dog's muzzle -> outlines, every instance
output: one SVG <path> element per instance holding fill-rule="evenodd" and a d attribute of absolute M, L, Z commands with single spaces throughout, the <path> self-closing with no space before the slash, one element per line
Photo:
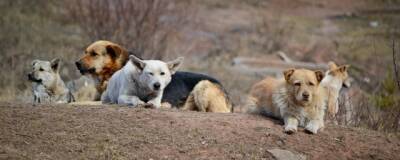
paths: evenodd
<path fill-rule="evenodd" d="M 160 90 L 161 84 L 158 82 L 157 82 L 153 84 L 153 87 L 155 91 L 156 91 Z"/>
<path fill-rule="evenodd" d="M 302 97 L 303 101 L 308 102 L 310 99 L 310 94 L 306 92 L 302 94 Z"/>
<path fill-rule="evenodd" d="M 30 81 L 38 83 L 42 83 L 42 80 L 40 79 L 36 79 L 31 72 L 30 74 L 29 72 L 28 76 L 28 80 L 30 80 Z"/>
<path fill-rule="evenodd" d="M 87 73 L 95 73 L 95 68 L 90 68 L 88 69 L 84 67 L 80 61 L 76 61 L 75 64 L 78 70 L 79 70 L 82 75 L 86 74 Z"/>

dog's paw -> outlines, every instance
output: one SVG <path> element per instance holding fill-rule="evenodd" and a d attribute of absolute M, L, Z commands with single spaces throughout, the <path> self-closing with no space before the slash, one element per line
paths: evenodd
<path fill-rule="evenodd" d="M 146 103 L 145 105 L 145 109 L 146 108 L 154 109 L 157 108 L 154 104 L 150 103 Z"/>
<path fill-rule="evenodd" d="M 172 105 L 171 104 L 167 102 L 163 102 L 160 107 L 160 108 L 165 109 L 171 109 L 172 107 Z"/>
<path fill-rule="evenodd" d="M 288 134 L 292 134 L 297 132 L 297 127 L 292 125 L 287 125 L 286 127 L 285 125 L 284 132 Z"/>
<path fill-rule="evenodd" d="M 305 129 L 308 133 L 315 134 L 317 133 L 320 127 L 318 127 L 320 126 L 316 124 L 311 122 L 311 123 L 308 124 L 305 128 Z"/>

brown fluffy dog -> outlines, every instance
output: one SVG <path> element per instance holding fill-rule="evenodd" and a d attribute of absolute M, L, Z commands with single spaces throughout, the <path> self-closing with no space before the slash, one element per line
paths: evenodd
<path fill-rule="evenodd" d="M 76 66 L 83 75 L 91 75 L 96 82 L 96 87 L 99 94 L 100 95 L 106 89 L 107 83 L 109 79 L 113 74 L 124 66 L 128 59 L 128 51 L 124 48 L 117 44 L 107 41 L 100 40 L 93 43 L 86 48 L 83 56 L 76 62 Z M 96 98 L 97 100 L 101 97 L 99 96 Z"/>
<path fill-rule="evenodd" d="M 315 134 L 319 129 L 324 127 L 324 121 L 323 121 L 326 102 L 324 92 L 320 84 L 324 74 L 320 71 L 314 71 L 303 69 L 290 69 L 285 71 L 284 72 L 284 79 L 277 79 L 269 77 L 257 83 L 251 88 L 249 105 L 253 105 L 254 111 L 264 113 L 284 121 L 284 131 L 288 133 L 292 133 L 296 132 L 298 126 L 305 126 L 305 129 L 310 132 Z"/>

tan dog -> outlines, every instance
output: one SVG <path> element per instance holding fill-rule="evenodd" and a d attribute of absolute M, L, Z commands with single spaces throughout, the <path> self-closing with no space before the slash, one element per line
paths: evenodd
<path fill-rule="evenodd" d="M 338 111 L 339 107 L 338 101 L 339 93 L 342 87 L 350 87 L 350 80 L 347 71 L 349 67 L 349 65 L 344 65 L 339 67 L 333 62 L 329 62 L 329 69 L 326 73 L 326 75 L 322 81 L 321 80 L 321 85 L 325 90 L 327 98 L 327 102 L 328 108 L 327 106 L 328 116 L 331 118 L 335 118 L 336 115 Z"/>
<path fill-rule="evenodd" d="M 319 129 L 324 127 L 324 121 L 323 121 L 326 103 L 325 102 L 324 93 L 320 83 L 323 78 L 323 72 L 319 71 L 314 71 L 303 69 L 291 69 L 284 71 L 284 79 L 277 79 L 269 77 L 257 83 L 251 88 L 250 95 L 250 105 L 253 105 L 256 112 L 263 112 L 269 115 L 284 121 L 284 131 L 287 133 L 292 133 L 296 132 L 298 126 L 305 126 L 305 129 L 310 132 L 315 134 Z"/>
<path fill-rule="evenodd" d="M 127 50 L 119 45 L 108 41 L 104 41 L 100 40 L 102 41 L 97 41 L 93 43 L 86 48 L 83 56 L 76 62 L 76 66 L 83 75 L 91 75 L 96 82 L 96 88 L 99 94 L 99 96 L 95 99 L 99 100 L 102 92 L 106 89 L 108 80 L 113 74 L 124 66 L 128 60 L 129 55 Z"/>
<path fill-rule="evenodd" d="M 183 110 L 192 110 L 206 112 L 215 112 L 226 113 L 233 112 L 233 108 L 231 103 L 224 90 L 222 90 L 222 86 L 220 86 L 207 80 L 202 80 L 204 81 L 201 81 L 195 86 L 193 90 L 189 95 L 182 109 Z"/>

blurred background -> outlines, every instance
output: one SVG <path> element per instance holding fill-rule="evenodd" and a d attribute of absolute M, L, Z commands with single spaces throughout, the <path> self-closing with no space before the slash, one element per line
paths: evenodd
<path fill-rule="evenodd" d="M 89 44 L 100 39 L 114 41 L 144 58 L 170 60 L 182 55 L 186 58 L 182 70 L 208 74 L 219 79 L 227 89 L 238 110 L 246 110 L 243 106 L 251 85 L 268 75 L 279 75 L 286 66 L 280 66 L 282 60 L 277 55 L 285 55 L 293 61 L 319 66 L 333 61 L 339 64 L 351 64 L 350 74 L 354 80 L 351 88 L 343 91 L 339 119 L 340 124 L 364 127 L 385 131 L 398 131 L 400 119 L 400 86 L 395 64 L 400 65 L 400 0 L 187 0 L 31 0 L 1 0 L 0 5 L 0 65 L 2 72 L 0 72 L 0 101 L 27 101 L 31 94 L 31 86 L 26 76 L 31 68 L 30 64 L 33 59 L 50 60 L 54 58 L 61 58 L 63 62 L 61 74 L 65 81 L 77 79 L 80 75 L 73 63 L 78 59 Z M 276 66 L 269 66 L 272 62 Z"/>

